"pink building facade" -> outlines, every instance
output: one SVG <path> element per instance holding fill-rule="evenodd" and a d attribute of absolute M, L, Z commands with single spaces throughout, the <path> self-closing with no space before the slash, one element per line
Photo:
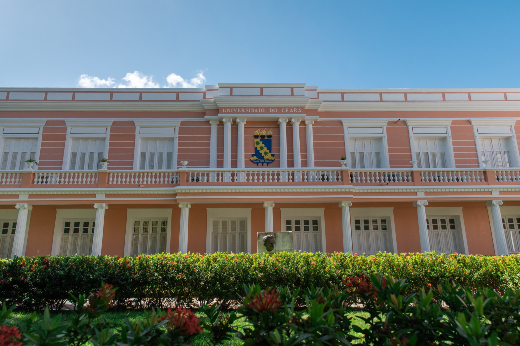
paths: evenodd
<path fill-rule="evenodd" d="M 197 89 L 78 89 L 0 88 L 0 257 L 76 254 L 133 255 L 166 252 L 256 252 L 257 232 L 293 232 L 294 250 L 361 253 L 434 251 L 443 253 L 498 255 L 520 253 L 520 159 L 517 134 L 520 130 L 520 89 L 389 89 L 379 90 L 321 89 L 303 84 L 219 84 Z"/>

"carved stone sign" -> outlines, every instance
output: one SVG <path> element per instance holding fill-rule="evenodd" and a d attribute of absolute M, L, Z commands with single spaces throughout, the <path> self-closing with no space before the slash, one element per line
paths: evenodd
<path fill-rule="evenodd" d="M 219 113 L 222 114 L 301 114 L 305 113 L 304 108 L 302 107 L 228 107 L 224 108 L 220 108 Z"/>

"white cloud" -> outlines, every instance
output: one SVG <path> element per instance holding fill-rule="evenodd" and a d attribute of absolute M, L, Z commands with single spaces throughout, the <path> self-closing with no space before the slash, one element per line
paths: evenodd
<path fill-rule="evenodd" d="M 114 84 L 114 80 L 113 78 L 101 79 L 97 77 L 93 77 L 89 76 L 86 74 L 82 74 L 79 79 L 78 84 L 78 86 L 86 88 L 108 87 L 112 86 Z"/>
<path fill-rule="evenodd" d="M 159 84 L 153 82 L 152 76 L 147 76 L 138 71 L 134 71 L 133 73 L 127 73 L 123 80 L 127 82 L 126 84 L 119 84 L 117 88 L 159 88 Z"/>
<path fill-rule="evenodd" d="M 122 79 L 123 82 L 116 85 L 114 78 L 101 79 L 97 77 L 92 77 L 86 74 L 81 75 L 78 84 L 79 87 L 90 88 L 105 87 L 109 87 L 113 86 L 117 88 L 159 88 L 160 84 L 153 82 L 153 76 L 148 76 L 138 71 L 134 71 L 133 73 L 127 73 Z M 190 80 L 186 80 L 177 74 L 172 73 L 166 77 L 167 83 L 164 87 L 198 88 L 206 82 L 206 78 L 203 74 L 203 72 L 198 72 L 196 76 Z"/>
<path fill-rule="evenodd" d="M 198 87 L 205 83 L 206 79 L 206 78 L 203 74 L 203 72 L 198 72 L 196 77 L 195 77 L 188 81 L 185 80 L 180 76 L 174 73 L 169 74 L 167 77 L 168 86 L 171 87 L 194 88 Z"/>

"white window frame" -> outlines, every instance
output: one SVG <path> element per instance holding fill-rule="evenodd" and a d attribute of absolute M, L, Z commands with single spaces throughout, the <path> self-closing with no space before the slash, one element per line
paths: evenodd
<path fill-rule="evenodd" d="M 286 232 L 285 231 L 286 220 L 297 217 L 312 217 L 320 219 L 320 229 L 322 234 L 321 245 L 322 243 L 322 248 L 321 252 L 326 253 L 326 238 L 325 219 L 324 212 L 325 208 L 280 208 L 281 214 L 281 221 L 280 228 L 282 232 Z"/>
<path fill-rule="evenodd" d="M 215 218 L 246 218 L 246 231 L 247 235 L 246 239 L 247 247 L 247 253 L 251 253 L 251 208 L 207 208 L 207 220 L 206 249 L 206 253 L 211 253 L 212 245 L 212 220 Z"/>
<path fill-rule="evenodd" d="M 18 217 L 18 210 L 16 209 L 0 209 L 0 220 L 13 220 L 17 221 Z M 22 251 L 22 256 L 25 256 L 28 236 L 29 231 L 30 227 L 31 213 L 31 209 L 29 209 L 28 214 L 26 229 L 26 233 L 24 239 L 24 243 Z"/>
<path fill-rule="evenodd" d="M 426 217 L 434 216 L 445 217 L 457 217 L 456 222 L 458 222 L 457 226 L 460 226 L 460 230 L 462 239 L 461 239 L 463 247 L 464 254 L 469 254 L 468 249 L 466 233 L 464 222 L 463 211 L 463 207 L 425 207 Z"/>
<path fill-rule="evenodd" d="M 90 120 L 81 119 L 83 120 L 66 120 L 67 129 L 62 170 L 69 170 L 73 140 L 82 138 L 87 139 L 105 139 L 104 152 L 104 158 L 108 158 L 110 134 L 110 128 L 113 120 L 88 119 Z"/>
<path fill-rule="evenodd" d="M 451 131 L 451 125 L 452 119 L 407 119 L 406 121 L 408 126 L 410 146 L 411 151 L 412 161 L 416 161 L 416 149 L 415 140 L 421 138 L 445 138 L 445 165 L 446 165 L 445 169 L 455 168 L 454 152 Z M 440 170 L 444 168 L 436 168 Z"/>
<path fill-rule="evenodd" d="M 371 139 L 381 139 L 381 150 L 380 154 L 381 164 L 381 168 L 389 168 L 389 162 L 388 143 L 386 131 L 386 127 L 389 119 L 344 119 L 342 121 L 344 129 L 345 157 L 347 161 L 347 166 L 353 170 L 350 155 L 350 138 Z"/>
<path fill-rule="evenodd" d="M 23 119 L 23 122 L 19 119 L 4 119 L 0 121 L 0 153 L 3 153 L 4 139 L 37 139 L 37 144 L 35 156 L 35 161 L 39 162 L 41 147 L 43 127 L 45 124 L 46 120 L 34 119 Z M 38 170 L 38 165 L 33 166 L 33 170 Z M 28 169 L 27 164 L 23 169 Z"/>
<path fill-rule="evenodd" d="M 136 126 L 135 141 L 133 167 L 134 170 L 139 170 L 141 145 L 141 139 L 174 139 L 172 158 L 172 170 L 174 171 L 178 169 L 178 135 L 181 121 L 176 119 L 143 119 L 141 120 L 133 120 Z"/>
<path fill-rule="evenodd" d="M 61 243 L 62 233 L 63 235 L 64 222 L 69 219 L 91 219 L 95 221 L 96 217 L 96 211 L 95 207 L 90 209 L 57 209 L 54 231 L 52 246 L 51 255 L 55 256 L 59 255 Z"/>
<path fill-rule="evenodd" d="M 394 207 L 373 208 L 373 207 L 366 208 L 362 208 L 350 207 L 351 231 L 351 238 L 353 242 L 353 249 L 357 248 L 358 246 L 356 237 L 354 236 L 355 228 L 355 218 L 388 218 L 389 220 L 389 225 L 391 228 L 391 237 L 392 249 L 393 253 L 397 253 L 397 246 L 395 225 L 394 218 Z"/>
<path fill-rule="evenodd" d="M 124 252 L 125 256 L 130 256 L 131 253 L 132 239 L 134 228 L 134 222 L 141 219 L 158 218 L 167 218 L 167 230 L 166 253 L 170 253 L 171 233 L 172 212 L 172 208 L 149 208 L 139 209 L 127 208 L 127 217 L 126 228 L 125 241 Z"/>
<path fill-rule="evenodd" d="M 516 168 L 520 167 L 520 160 L 518 143 L 514 127 L 516 123 L 517 118 L 490 118 L 488 119 L 471 119 L 470 121 L 473 126 L 474 138 L 477 151 L 477 155 L 480 168 L 493 168 L 491 167 L 486 167 L 481 157 L 482 149 L 480 141 L 481 138 L 509 138 L 511 147 L 509 148 L 510 158 L 510 168 Z"/>
<path fill-rule="evenodd" d="M 503 217 L 509 215 L 509 216 L 514 215 L 520 215 L 520 206 L 500 206 L 500 210 L 502 218 Z M 493 220 L 491 208 L 490 206 L 487 206 L 489 221 L 492 237 L 493 244 L 495 255 L 498 255 L 498 250 L 497 248 L 495 232 Z"/>

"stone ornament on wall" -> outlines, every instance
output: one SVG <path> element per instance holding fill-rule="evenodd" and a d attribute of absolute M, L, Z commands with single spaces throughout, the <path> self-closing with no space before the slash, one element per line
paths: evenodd
<path fill-rule="evenodd" d="M 272 147 L 272 130 L 266 131 L 266 129 L 262 130 L 259 129 L 254 132 L 254 136 L 255 154 L 250 159 L 250 161 L 257 165 L 262 164 L 262 167 L 265 163 L 266 166 L 275 161 L 275 155 L 271 153 Z"/>

